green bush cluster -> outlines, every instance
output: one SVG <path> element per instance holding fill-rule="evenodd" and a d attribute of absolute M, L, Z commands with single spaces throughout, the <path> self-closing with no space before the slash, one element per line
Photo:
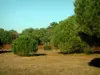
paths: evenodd
<path fill-rule="evenodd" d="M 51 46 L 47 44 L 44 45 L 44 50 L 51 50 Z"/>
<path fill-rule="evenodd" d="M 12 44 L 12 50 L 14 53 L 14 54 L 22 56 L 28 56 L 33 55 L 33 52 L 37 52 L 38 49 L 36 40 L 34 40 L 29 36 L 23 35 L 21 36 L 15 40 Z"/>
<path fill-rule="evenodd" d="M 76 17 L 74 16 L 73 16 L 69 17 L 70 18 L 63 20 L 65 21 L 60 22 L 58 26 L 54 29 L 52 38 L 52 42 L 55 47 L 59 48 L 62 53 L 69 53 L 67 54 L 74 53 L 81 53 L 85 50 L 83 49 L 88 46 L 85 42 L 83 42 L 78 34 L 78 30 L 79 32 L 78 27 L 78 26 L 75 20 Z"/>
<path fill-rule="evenodd" d="M 79 24 L 80 30 L 89 35 L 98 37 L 99 39 L 100 37 L 100 21 L 99 23 L 100 19 L 100 13 L 99 15 L 100 11 L 100 0 L 75 0 L 74 7 L 75 5 L 75 11 L 74 9 L 76 17 L 76 22 Z"/>
<path fill-rule="evenodd" d="M 88 54 L 92 53 L 92 51 L 90 47 L 95 46 L 100 46 L 100 21 L 99 23 L 100 17 L 100 0 L 75 0 L 74 7 L 75 5 L 75 14 L 72 16 L 71 16 L 64 20 L 59 22 L 60 23 L 54 22 L 50 23 L 50 26 L 46 27 L 48 28 L 44 28 L 36 29 L 30 28 L 23 30 L 19 38 L 17 38 L 16 32 L 12 30 L 11 31 L 7 31 L 3 29 L 0 29 L 0 45 L 8 43 L 8 44 L 12 42 L 12 40 L 17 39 L 13 42 L 12 46 L 12 50 L 13 50 L 15 54 L 22 55 L 31 55 L 33 50 L 33 52 L 36 52 L 37 50 L 37 43 L 40 44 L 44 44 L 44 48 L 44 50 L 51 50 L 51 48 L 49 44 L 45 44 L 46 43 L 51 42 L 55 47 L 59 48 L 62 53 L 69 53 L 67 54 L 74 53 L 84 53 Z"/>
<path fill-rule="evenodd" d="M 83 52 L 86 54 L 92 54 L 93 53 L 92 49 L 88 46 L 84 48 Z"/>
<path fill-rule="evenodd" d="M 46 44 L 44 43 L 50 42 L 50 31 L 49 33 L 48 29 L 43 28 L 37 29 L 29 28 L 24 30 L 23 30 L 21 34 L 22 35 L 29 35 L 33 38 L 36 39 L 39 45 L 42 44 Z"/>
<path fill-rule="evenodd" d="M 13 30 L 7 31 L 1 28 L 0 29 L 0 44 L 9 44 L 15 39 L 18 37 L 18 33 L 17 32 Z"/>

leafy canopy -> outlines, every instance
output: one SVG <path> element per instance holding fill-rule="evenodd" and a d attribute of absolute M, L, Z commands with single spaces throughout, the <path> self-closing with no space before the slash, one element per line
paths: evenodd
<path fill-rule="evenodd" d="M 76 20 L 80 27 L 79 27 L 82 32 L 83 30 L 83 32 L 92 36 L 94 35 L 95 36 L 100 37 L 100 0 L 75 0 L 74 7 L 75 5 L 75 10 Z"/>

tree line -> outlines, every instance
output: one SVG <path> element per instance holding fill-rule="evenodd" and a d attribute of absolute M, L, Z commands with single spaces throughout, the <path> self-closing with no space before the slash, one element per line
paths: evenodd
<path fill-rule="evenodd" d="M 19 49 L 23 51 L 27 54 L 27 53 L 31 53 L 32 49 L 30 48 L 36 48 L 32 50 L 35 52 L 37 51 L 37 45 L 38 45 L 42 44 L 46 46 L 45 48 L 50 48 L 50 44 L 51 44 L 57 48 L 60 49 L 61 52 L 66 54 L 75 53 L 93 53 L 93 51 L 92 47 L 95 46 L 100 46 L 100 13 L 100 1 L 98 0 L 75 0 L 74 4 L 75 8 L 74 11 L 76 12 L 73 15 L 61 21 L 58 22 L 60 23 L 54 22 L 50 23 L 50 24 L 51 25 L 46 28 L 35 29 L 33 28 L 24 29 L 22 32 L 23 33 L 18 34 L 17 32 L 13 30 L 11 31 L 7 31 L 3 29 L 0 29 L 0 43 L 11 43 L 12 41 L 12 40 L 16 39 L 12 44 L 12 48 L 16 54 L 18 50 L 19 55 L 23 54 L 23 52 L 20 52 Z M 29 41 L 35 40 L 32 46 L 32 42 Z M 21 49 L 21 47 L 23 43 L 23 47 Z M 29 44 L 29 43 L 31 43 L 30 47 Z M 30 50 L 30 52 L 28 51 L 26 50 Z M 26 49 L 27 48 L 29 49 Z"/>

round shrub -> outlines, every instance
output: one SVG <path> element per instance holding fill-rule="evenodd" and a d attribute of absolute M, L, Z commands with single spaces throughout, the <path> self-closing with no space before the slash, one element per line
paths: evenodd
<path fill-rule="evenodd" d="M 44 45 L 44 50 L 51 50 L 51 46 L 47 44 Z"/>
<path fill-rule="evenodd" d="M 22 36 L 21 36 L 15 40 L 12 44 L 12 50 L 14 53 L 14 54 L 22 56 L 28 56 L 33 55 L 33 52 L 37 52 L 38 48 L 37 46 L 37 42 L 30 37 L 25 35 L 24 35 Z"/>

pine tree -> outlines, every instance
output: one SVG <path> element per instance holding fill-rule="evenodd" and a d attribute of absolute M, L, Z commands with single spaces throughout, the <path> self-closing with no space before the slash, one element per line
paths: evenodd
<path fill-rule="evenodd" d="M 80 30 L 81 30 L 85 33 L 89 35 L 98 37 L 99 39 L 100 35 L 100 0 L 75 0 L 74 7 L 75 5 L 75 10 L 76 20 L 79 25 Z"/>

